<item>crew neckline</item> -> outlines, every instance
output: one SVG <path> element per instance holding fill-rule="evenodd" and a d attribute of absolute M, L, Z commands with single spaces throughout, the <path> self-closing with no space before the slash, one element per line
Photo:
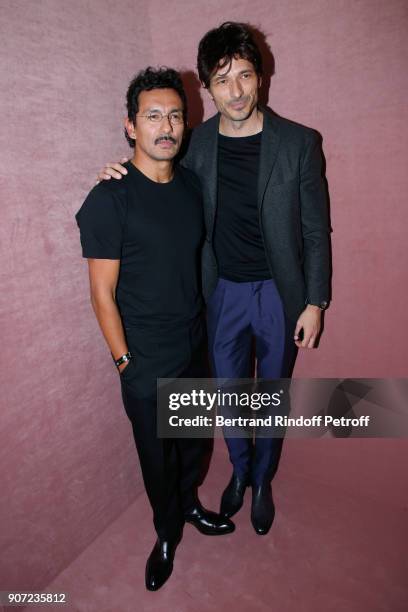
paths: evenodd
<path fill-rule="evenodd" d="M 254 139 L 254 140 L 258 138 L 262 135 L 262 130 L 254 134 L 246 136 L 227 136 L 220 133 L 218 135 L 222 138 L 230 140 L 241 140 Z"/>
<path fill-rule="evenodd" d="M 155 181 L 142 172 L 142 171 L 135 166 L 131 160 L 130 160 L 124 165 L 129 169 L 130 167 L 131 171 L 133 171 L 138 175 L 153 185 L 160 186 L 160 187 L 172 185 L 174 183 L 176 176 L 176 168 L 174 168 L 173 176 L 171 180 L 166 182 L 161 182 Z"/>

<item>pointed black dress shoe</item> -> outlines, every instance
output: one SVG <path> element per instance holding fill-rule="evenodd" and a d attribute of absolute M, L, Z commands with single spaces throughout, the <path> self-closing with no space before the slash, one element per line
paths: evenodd
<path fill-rule="evenodd" d="M 266 535 L 268 532 L 273 522 L 275 514 L 275 509 L 272 497 L 272 492 L 270 483 L 266 483 L 262 485 L 252 486 L 252 496 L 251 517 L 251 521 L 256 533 L 259 535 Z"/>
<path fill-rule="evenodd" d="M 233 473 L 230 481 L 223 493 L 221 500 L 220 513 L 229 518 L 231 517 L 239 511 L 243 504 L 244 496 L 246 488 L 249 484 L 248 476 L 241 477 Z"/>
<path fill-rule="evenodd" d="M 201 504 L 197 504 L 194 508 L 185 513 L 185 521 L 193 525 L 204 535 L 222 535 L 230 533 L 234 531 L 235 527 L 234 523 L 227 518 L 219 514 L 205 509 Z"/>
<path fill-rule="evenodd" d="M 145 575 L 146 588 L 151 591 L 156 591 L 165 583 L 172 573 L 175 550 L 179 540 L 172 542 L 165 540 L 157 539 L 154 547 L 147 561 Z"/>

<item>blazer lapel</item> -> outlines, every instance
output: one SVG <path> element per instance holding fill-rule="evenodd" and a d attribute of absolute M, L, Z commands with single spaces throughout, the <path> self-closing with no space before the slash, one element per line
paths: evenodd
<path fill-rule="evenodd" d="M 258 194 L 257 198 L 258 202 L 258 208 L 261 210 L 263 203 L 264 196 L 278 153 L 280 142 L 280 132 L 278 127 L 278 123 L 274 120 L 274 116 L 270 112 L 263 110 L 263 125 L 261 142 L 260 165 L 258 179 Z"/>
<path fill-rule="evenodd" d="M 208 236 L 211 238 L 214 226 L 218 195 L 218 135 L 220 115 L 218 113 L 208 121 L 207 125 L 206 136 L 203 148 L 204 160 L 204 169 L 205 183 L 207 186 L 207 197 L 204 198 L 204 202 L 207 230 Z"/>

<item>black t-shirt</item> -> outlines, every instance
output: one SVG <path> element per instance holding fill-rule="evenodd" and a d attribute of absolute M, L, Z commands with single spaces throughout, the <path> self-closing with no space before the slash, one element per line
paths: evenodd
<path fill-rule="evenodd" d="M 218 134 L 218 199 L 217 212 L 214 233 L 214 248 L 217 260 L 219 277 L 238 282 L 264 280 L 272 277 L 267 262 L 259 221 L 259 211 L 257 203 L 258 179 L 261 139 L 261 133 L 245 137 L 229 137 Z"/>
<path fill-rule="evenodd" d="M 200 255 L 204 234 L 200 181 L 192 172 L 180 166 L 176 167 L 173 179 L 167 183 L 158 183 L 149 179 L 129 161 L 125 165 L 129 173 L 120 180 L 103 181 L 92 189 L 76 216 L 80 231 L 83 256 L 87 258 L 120 259 L 120 270 L 116 293 L 116 300 L 128 338 L 132 336 L 132 330 L 140 337 L 140 329 L 155 335 L 168 331 L 188 328 L 200 313 L 203 306 L 200 288 Z"/>

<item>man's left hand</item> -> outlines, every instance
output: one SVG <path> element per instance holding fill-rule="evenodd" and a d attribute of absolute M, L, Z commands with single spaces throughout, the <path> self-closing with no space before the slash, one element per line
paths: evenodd
<path fill-rule="evenodd" d="M 320 331 L 321 325 L 321 309 L 317 306 L 309 304 L 301 314 L 297 322 L 294 335 L 295 344 L 299 348 L 313 348 Z M 299 335 L 301 330 L 303 330 L 303 337 L 301 341 Z"/>

